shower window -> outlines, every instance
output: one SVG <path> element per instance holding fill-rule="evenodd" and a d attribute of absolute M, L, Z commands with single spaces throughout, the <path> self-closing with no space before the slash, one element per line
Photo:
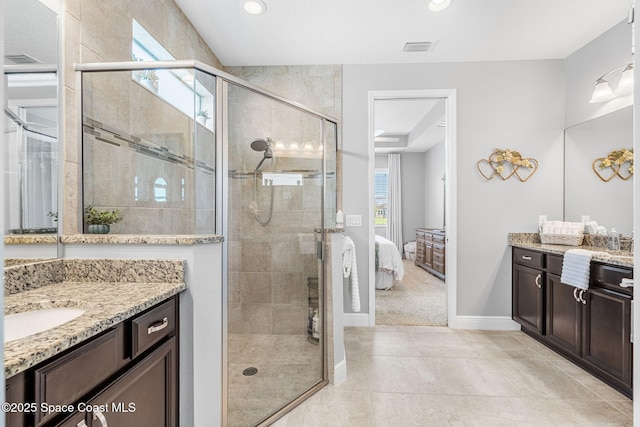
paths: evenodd
<path fill-rule="evenodd" d="M 157 77 L 157 81 L 152 91 L 157 91 L 158 95 L 191 118 L 200 111 L 206 111 L 209 116 L 213 110 L 213 94 L 200 84 L 194 84 L 194 70 L 177 69 L 175 70 L 152 70 Z M 134 19 L 132 23 L 132 59 L 139 61 L 155 61 L 176 60 L 173 56 L 143 27 Z M 134 71 L 131 76 L 135 81 L 143 83 L 145 75 L 139 71 Z"/>

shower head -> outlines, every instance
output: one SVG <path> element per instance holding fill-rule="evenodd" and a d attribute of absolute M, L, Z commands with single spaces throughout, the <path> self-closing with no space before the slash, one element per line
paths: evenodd
<path fill-rule="evenodd" d="M 261 160 L 255 170 L 259 170 L 263 162 L 267 159 L 273 159 L 273 153 L 270 147 L 272 140 L 268 137 L 265 139 L 257 139 L 251 142 L 251 148 L 255 151 L 261 152 L 262 150 L 264 153 L 263 157 Z"/>
<path fill-rule="evenodd" d="M 270 150 L 271 139 L 267 137 L 266 139 L 259 138 L 251 142 L 251 148 L 255 151 L 259 151 L 257 152 L 263 151 L 267 152 L 266 151 Z"/>

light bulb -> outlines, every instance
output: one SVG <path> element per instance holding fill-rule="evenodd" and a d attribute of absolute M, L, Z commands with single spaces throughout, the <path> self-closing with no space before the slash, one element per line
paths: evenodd
<path fill-rule="evenodd" d="M 283 142 L 281 141 L 277 141 L 274 148 L 276 150 L 285 150 L 285 147 Z"/>
<path fill-rule="evenodd" d="M 306 142 L 305 144 L 304 142 L 303 149 L 305 151 L 313 151 L 313 146 L 310 142 Z"/>
<path fill-rule="evenodd" d="M 290 143 L 289 150 L 294 151 L 299 151 L 299 147 L 298 143 L 294 141 Z"/>

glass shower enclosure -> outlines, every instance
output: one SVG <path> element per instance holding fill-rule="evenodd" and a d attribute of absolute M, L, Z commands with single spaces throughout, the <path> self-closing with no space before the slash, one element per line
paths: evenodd
<path fill-rule="evenodd" d="M 83 177 L 83 205 L 123 211 L 126 218 L 114 229 L 114 233 L 139 234 L 214 234 L 224 235 L 222 307 L 211 307 L 222 316 L 222 424 L 233 427 L 267 425 L 327 383 L 326 299 L 323 248 L 325 224 L 334 224 L 336 201 L 336 172 L 337 123 L 333 119 L 193 60 L 92 64 L 82 72 Z M 155 71 L 155 85 L 144 80 L 149 70 Z"/>

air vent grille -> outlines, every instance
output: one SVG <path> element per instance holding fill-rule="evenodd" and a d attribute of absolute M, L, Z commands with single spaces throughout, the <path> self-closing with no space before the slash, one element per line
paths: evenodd
<path fill-rule="evenodd" d="M 405 43 L 402 50 L 405 52 L 425 52 L 430 50 L 432 45 L 432 42 L 405 42 Z"/>
<path fill-rule="evenodd" d="M 10 55 L 5 55 L 5 59 L 15 64 L 32 64 L 39 63 L 39 61 L 32 57 L 26 54 L 8 54 Z"/>

